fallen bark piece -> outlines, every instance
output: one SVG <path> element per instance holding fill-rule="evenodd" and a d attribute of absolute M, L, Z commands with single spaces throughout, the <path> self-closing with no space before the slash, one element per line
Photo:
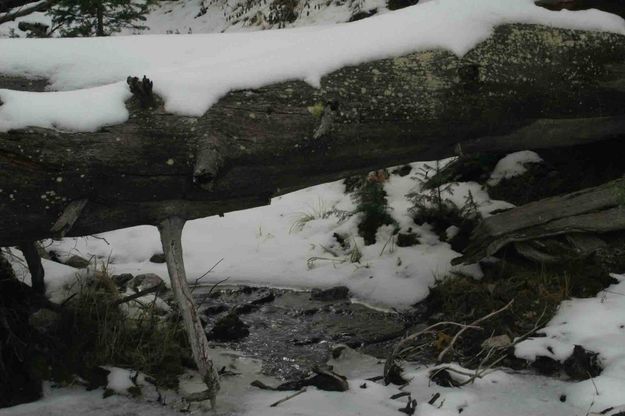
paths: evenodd
<path fill-rule="evenodd" d="M 312 386 L 325 391 L 336 391 L 341 392 L 349 390 L 349 384 L 347 381 L 346 377 L 333 372 L 331 368 L 324 368 L 316 365 L 312 370 L 316 373 L 314 376 L 304 379 L 286 382 L 276 387 L 271 387 L 260 381 L 256 380 L 251 383 L 251 385 L 265 390 L 284 391 L 305 389 L 305 387 Z"/>
<path fill-rule="evenodd" d="M 463 256 L 453 260 L 452 264 L 465 263 L 474 263 L 485 257 L 493 255 L 509 244 L 514 243 L 520 254 L 539 262 L 553 262 L 559 259 L 549 254 L 544 242 L 543 247 L 525 242 L 561 235 L 569 235 L 569 252 L 581 255 L 587 255 L 599 249 L 604 245 L 594 234 L 625 230 L 625 206 L 623 206 L 623 197 L 625 190 L 625 179 L 619 179 L 599 186 L 560 196 L 553 197 L 530 203 L 504 212 L 485 219 L 473 232 L 470 243 Z"/>

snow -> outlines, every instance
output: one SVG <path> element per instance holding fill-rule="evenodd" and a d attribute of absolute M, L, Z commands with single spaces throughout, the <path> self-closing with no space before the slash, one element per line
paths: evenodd
<path fill-rule="evenodd" d="M 119 394 L 127 394 L 129 389 L 137 385 L 132 381 L 135 374 L 134 372 L 126 369 L 115 367 L 106 367 L 110 372 L 108 376 L 108 383 L 107 388 L 114 391 Z"/>
<path fill-rule="evenodd" d="M 587 350 L 597 352 L 604 370 L 599 376 L 592 379 L 567 385 L 565 392 L 570 398 L 571 402 L 578 406 L 590 406 L 594 401 L 593 410 L 625 404 L 625 352 L 622 347 L 625 343 L 625 275 L 612 275 L 621 281 L 599 293 L 595 298 L 573 299 L 562 302 L 556 315 L 545 328 L 539 331 L 546 337 L 531 338 L 516 345 L 515 353 L 518 357 L 534 361 L 537 356 L 546 356 L 562 362 L 571 354 L 575 345 L 581 345 Z M 596 394 L 595 388 L 600 394 Z"/>
<path fill-rule="evenodd" d="M 382 373 L 383 362 L 346 348 L 339 358 L 330 360 L 336 371 L 347 376 L 350 388 L 347 392 L 326 392 L 310 387 L 303 393 L 275 407 L 270 407 L 271 404 L 288 396 L 294 392 L 263 391 L 250 386 L 250 381 L 257 378 L 271 385 L 277 382 L 261 375 L 259 362 L 224 350 L 214 350 L 212 355 L 216 357 L 219 367 L 223 364 L 242 375 L 222 378 L 222 391 L 218 399 L 218 411 L 212 412 L 195 406 L 190 414 L 204 414 L 248 416 L 312 416 L 340 414 L 346 416 L 395 416 L 399 414 L 398 409 L 404 407 L 408 398 L 389 399 L 393 395 L 405 390 L 418 402 L 416 416 L 450 416 L 459 414 L 471 416 L 567 416 L 588 414 L 588 406 L 574 404 L 574 397 L 568 396 L 566 402 L 560 402 L 560 396 L 568 392 L 570 383 L 561 380 L 514 372 L 497 370 L 461 388 L 443 388 L 429 381 L 428 374 L 432 368 L 406 364 L 404 375 L 411 380 L 410 384 L 401 389 L 393 385 L 386 386 L 365 379 Z M 162 406 L 147 402 L 143 399 L 132 399 L 121 396 L 113 396 L 103 399 L 102 389 L 89 392 L 72 388 L 59 388 L 51 389 L 48 385 L 44 400 L 0 410 L 0 416 L 24 416 L 29 415 L 63 416 L 96 415 L 101 416 L 144 415 L 165 416 L 180 414 L 169 406 Z M 437 392 L 440 396 L 433 405 L 426 404 Z M 606 408 L 598 405 L 591 409 L 597 413 Z M 169 394 L 170 406 L 175 399 Z M 604 413 L 611 416 L 619 410 Z M 462 369 L 456 365 L 450 364 L 457 369 Z"/>
<path fill-rule="evenodd" d="M 494 186 L 500 183 L 501 180 L 510 178 L 524 174 L 527 170 L 526 165 L 534 163 L 541 163 L 543 160 L 538 154 L 532 151 L 527 150 L 510 154 L 499 160 L 492 173 L 487 183 L 490 186 Z"/>
<path fill-rule="evenodd" d="M 496 25 L 515 22 L 530 23 L 585 30 L 601 30 L 625 34 L 625 21 L 618 16 L 594 10 L 575 12 L 554 12 L 535 6 L 533 0 L 437 0 L 352 23 L 246 33 L 191 35 L 164 35 L 76 39 L 0 39 L 0 74 L 49 78 L 51 90 L 80 90 L 69 96 L 49 92 L 35 93 L 0 91 L 0 131 L 29 126 L 49 127 L 54 126 L 59 129 L 93 131 L 105 125 L 119 122 L 127 95 L 120 92 L 128 75 L 147 75 L 154 83 L 155 92 L 164 98 L 166 111 L 193 116 L 200 116 L 223 95 L 234 89 L 256 88 L 285 80 L 303 80 L 318 88 L 322 76 L 345 66 L 435 48 L 442 48 L 461 56 L 489 36 Z M 89 98 L 95 91 L 97 95 L 111 95 L 111 102 L 103 106 L 97 99 L 92 109 L 93 116 L 83 122 L 68 122 L 68 112 L 79 118 L 85 113 L 81 106 L 92 102 Z M 40 108 L 52 105 L 48 112 L 18 110 L 31 106 Z"/>
<path fill-rule="evenodd" d="M 67 296 L 66 287 L 76 280 L 82 274 L 78 269 L 46 259 L 42 259 L 42 264 L 45 271 L 45 281 L 47 294 L 51 301 L 59 303 L 65 300 Z M 17 278 L 27 284 L 31 285 L 31 277 L 25 260 L 20 251 L 10 249 L 8 259 L 13 268 Z"/>
<path fill-rule="evenodd" d="M 455 271 L 479 278 L 482 272 L 477 265 L 451 267 L 450 260 L 461 255 L 452 250 L 448 244 L 440 241 L 429 225 L 417 226 L 411 219 L 409 210 L 412 205 L 405 195 L 419 190 L 419 182 L 412 176 L 391 175 L 385 184 L 391 213 L 403 231 L 410 229 L 419 235 L 420 244 L 412 247 L 399 247 L 394 244 L 392 226 L 380 227 L 375 244 L 366 247 L 357 230 L 359 215 L 353 215 L 342 221 L 332 210 L 351 211 L 356 207 L 350 195 L 346 195 L 342 181 L 319 185 L 274 198 L 269 206 L 225 214 L 225 218 L 213 217 L 188 222 L 183 233 L 184 258 L 189 282 L 193 282 L 218 262 L 223 259 L 201 282 L 209 284 L 229 278 L 228 283 L 234 283 L 296 288 L 329 287 L 339 285 L 347 285 L 356 299 L 379 305 L 405 307 L 425 298 L 435 280 Z M 140 226 L 102 234 L 97 237 L 71 238 L 49 244 L 61 260 L 76 254 L 86 258 L 95 257 L 99 263 L 108 262 L 107 267 L 111 273 L 156 273 L 167 281 L 166 265 L 148 262 L 151 256 L 162 251 L 157 229 L 151 226 Z M 484 212 L 510 205 L 501 201 L 491 201 L 477 183 L 460 183 L 454 185 L 446 195 L 463 205 L 467 191 L 471 189 L 479 206 Z M 334 232 L 339 234 L 362 252 L 360 263 L 347 262 L 350 252 L 343 251 L 333 236 Z M 412 163 L 413 173 L 432 165 L 428 163 Z M 304 215 L 313 218 L 299 229 L 294 226 Z M 328 248 L 338 256 L 329 253 Z"/>

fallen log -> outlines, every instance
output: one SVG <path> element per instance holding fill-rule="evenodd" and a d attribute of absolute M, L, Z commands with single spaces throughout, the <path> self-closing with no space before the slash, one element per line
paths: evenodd
<path fill-rule="evenodd" d="M 625 35 L 557 29 L 534 25 L 511 24 L 498 27 L 492 36 L 461 58 L 442 50 L 435 50 L 343 68 L 324 77 L 318 90 L 302 82 L 285 82 L 253 90 L 231 91 L 200 118 L 167 114 L 148 79 L 139 80 L 140 74 L 129 74 L 128 85 L 134 95 L 127 105 L 131 117 L 123 124 L 107 126 L 89 134 L 38 128 L 27 128 L 0 133 L 0 246 L 15 245 L 60 235 L 79 236 L 142 224 L 158 225 L 174 294 L 180 307 L 198 369 L 207 384 L 213 403 L 220 384 L 208 353 L 208 344 L 186 281 L 180 236 L 186 220 L 267 204 L 272 196 L 331 180 L 395 164 L 446 157 L 485 143 L 502 151 L 535 146 L 550 147 L 566 146 L 625 136 Z M 0 88 L 40 90 L 45 81 L 0 75 Z M 543 140 L 535 140 L 534 133 L 540 133 Z"/>
<path fill-rule="evenodd" d="M 87 201 L 71 228 L 63 230 L 67 236 L 79 236 L 141 224 L 157 224 L 174 215 L 186 220 L 266 204 L 272 196 L 326 181 L 390 165 L 455 155 L 456 151 L 493 150 L 502 151 L 536 147 L 559 147 L 625 136 L 625 36 L 614 34 L 556 29 L 542 26 L 514 24 L 497 27 L 494 35 L 460 58 L 447 51 L 435 50 L 344 68 L 324 77 L 318 90 L 302 82 L 285 82 L 254 90 L 232 91 L 201 117 L 184 117 L 166 113 L 156 98 L 155 105 L 145 105 L 139 93 L 127 103 L 131 116 L 125 124 L 109 126 L 92 133 L 72 133 L 39 128 L 28 128 L 0 134 L 0 247 L 54 236 L 54 225 L 72 203 Z M 42 83 L 0 75 L 0 88 L 39 89 Z"/>
<path fill-rule="evenodd" d="M 550 237 L 568 234 L 597 234 L 625 230 L 625 179 L 619 179 L 600 186 L 583 190 L 565 195 L 545 199 L 524 205 L 487 218 L 474 230 L 470 243 L 462 257 L 454 259 L 453 263 L 473 263 L 485 257 L 494 255 L 507 245 Z M 527 253 L 529 257 L 539 258 L 540 254 L 527 245 L 519 245 L 520 254 Z M 571 241 L 574 246 L 589 246 L 599 247 L 598 243 L 589 244 L 587 237 L 581 241 Z M 544 256 L 546 262 L 549 257 Z"/>

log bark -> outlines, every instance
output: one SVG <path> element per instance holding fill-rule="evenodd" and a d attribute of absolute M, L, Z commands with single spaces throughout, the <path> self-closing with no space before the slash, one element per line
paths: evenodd
<path fill-rule="evenodd" d="M 73 133 L 30 127 L 0 134 L 0 247 L 51 237 L 55 223 L 73 201 L 88 201 L 66 236 L 79 236 L 142 224 L 157 225 L 173 215 L 187 220 L 267 204 L 272 196 L 354 174 L 416 160 L 429 160 L 477 150 L 511 150 L 572 145 L 625 136 L 625 36 L 614 34 L 555 29 L 541 26 L 515 24 L 498 27 L 492 36 L 461 58 L 439 49 L 342 68 L 324 77 L 318 90 L 302 82 L 284 82 L 259 89 L 230 92 L 201 117 L 184 117 L 166 113 L 162 107 L 145 108 L 136 97 L 127 103 L 131 116 L 124 124 L 108 126 L 93 133 Z M 41 89 L 42 81 L 0 75 L 0 88 Z"/>
<path fill-rule="evenodd" d="M 625 179 L 619 179 L 597 187 L 585 189 L 577 192 L 533 202 L 485 219 L 474 231 L 471 243 L 461 258 L 454 259 L 453 263 L 473 263 L 485 257 L 493 255 L 509 244 L 566 234 L 589 233 L 606 233 L 625 229 Z"/>
<path fill-rule="evenodd" d="M 218 375 L 209 354 L 209 345 L 193 299 L 191 291 L 188 285 L 183 259 L 181 236 L 185 221 L 178 217 L 169 217 L 159 224 L 159 230 L 163 249 L 171 282 L 171 287 L 176 301 L 179 307 L 194 359 L 201 376 L 208 388 L 208 396 L 214 409 L 217 392 L 220 387 Z"/>

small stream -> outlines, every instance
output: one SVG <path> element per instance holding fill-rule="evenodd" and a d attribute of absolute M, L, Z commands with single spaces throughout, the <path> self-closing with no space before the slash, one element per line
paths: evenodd
<path fill-rule="evenodd" d="M 324 291 L 301 291 L 243 286 L 221 286 L 209 294 L 210 286 L 195 289 L 194 293 L 202 318 L 206 320 L 206 328 L 210 339 L 211 330 L 218 321 L 234 311 L 248 328 L 250 334 L 238 339 L 212 339 L 212 343 L 262 360 L 264 374 L 286 380 L 294 379 L 307 375 L 313 365 L 327 362 L 335 345 L 344 344 L 376 357 L 385 357 L 389 348 L 407 329 L 403 314 L 378 310 L 350 300 L 346 288 L 335 288 Z"/>

